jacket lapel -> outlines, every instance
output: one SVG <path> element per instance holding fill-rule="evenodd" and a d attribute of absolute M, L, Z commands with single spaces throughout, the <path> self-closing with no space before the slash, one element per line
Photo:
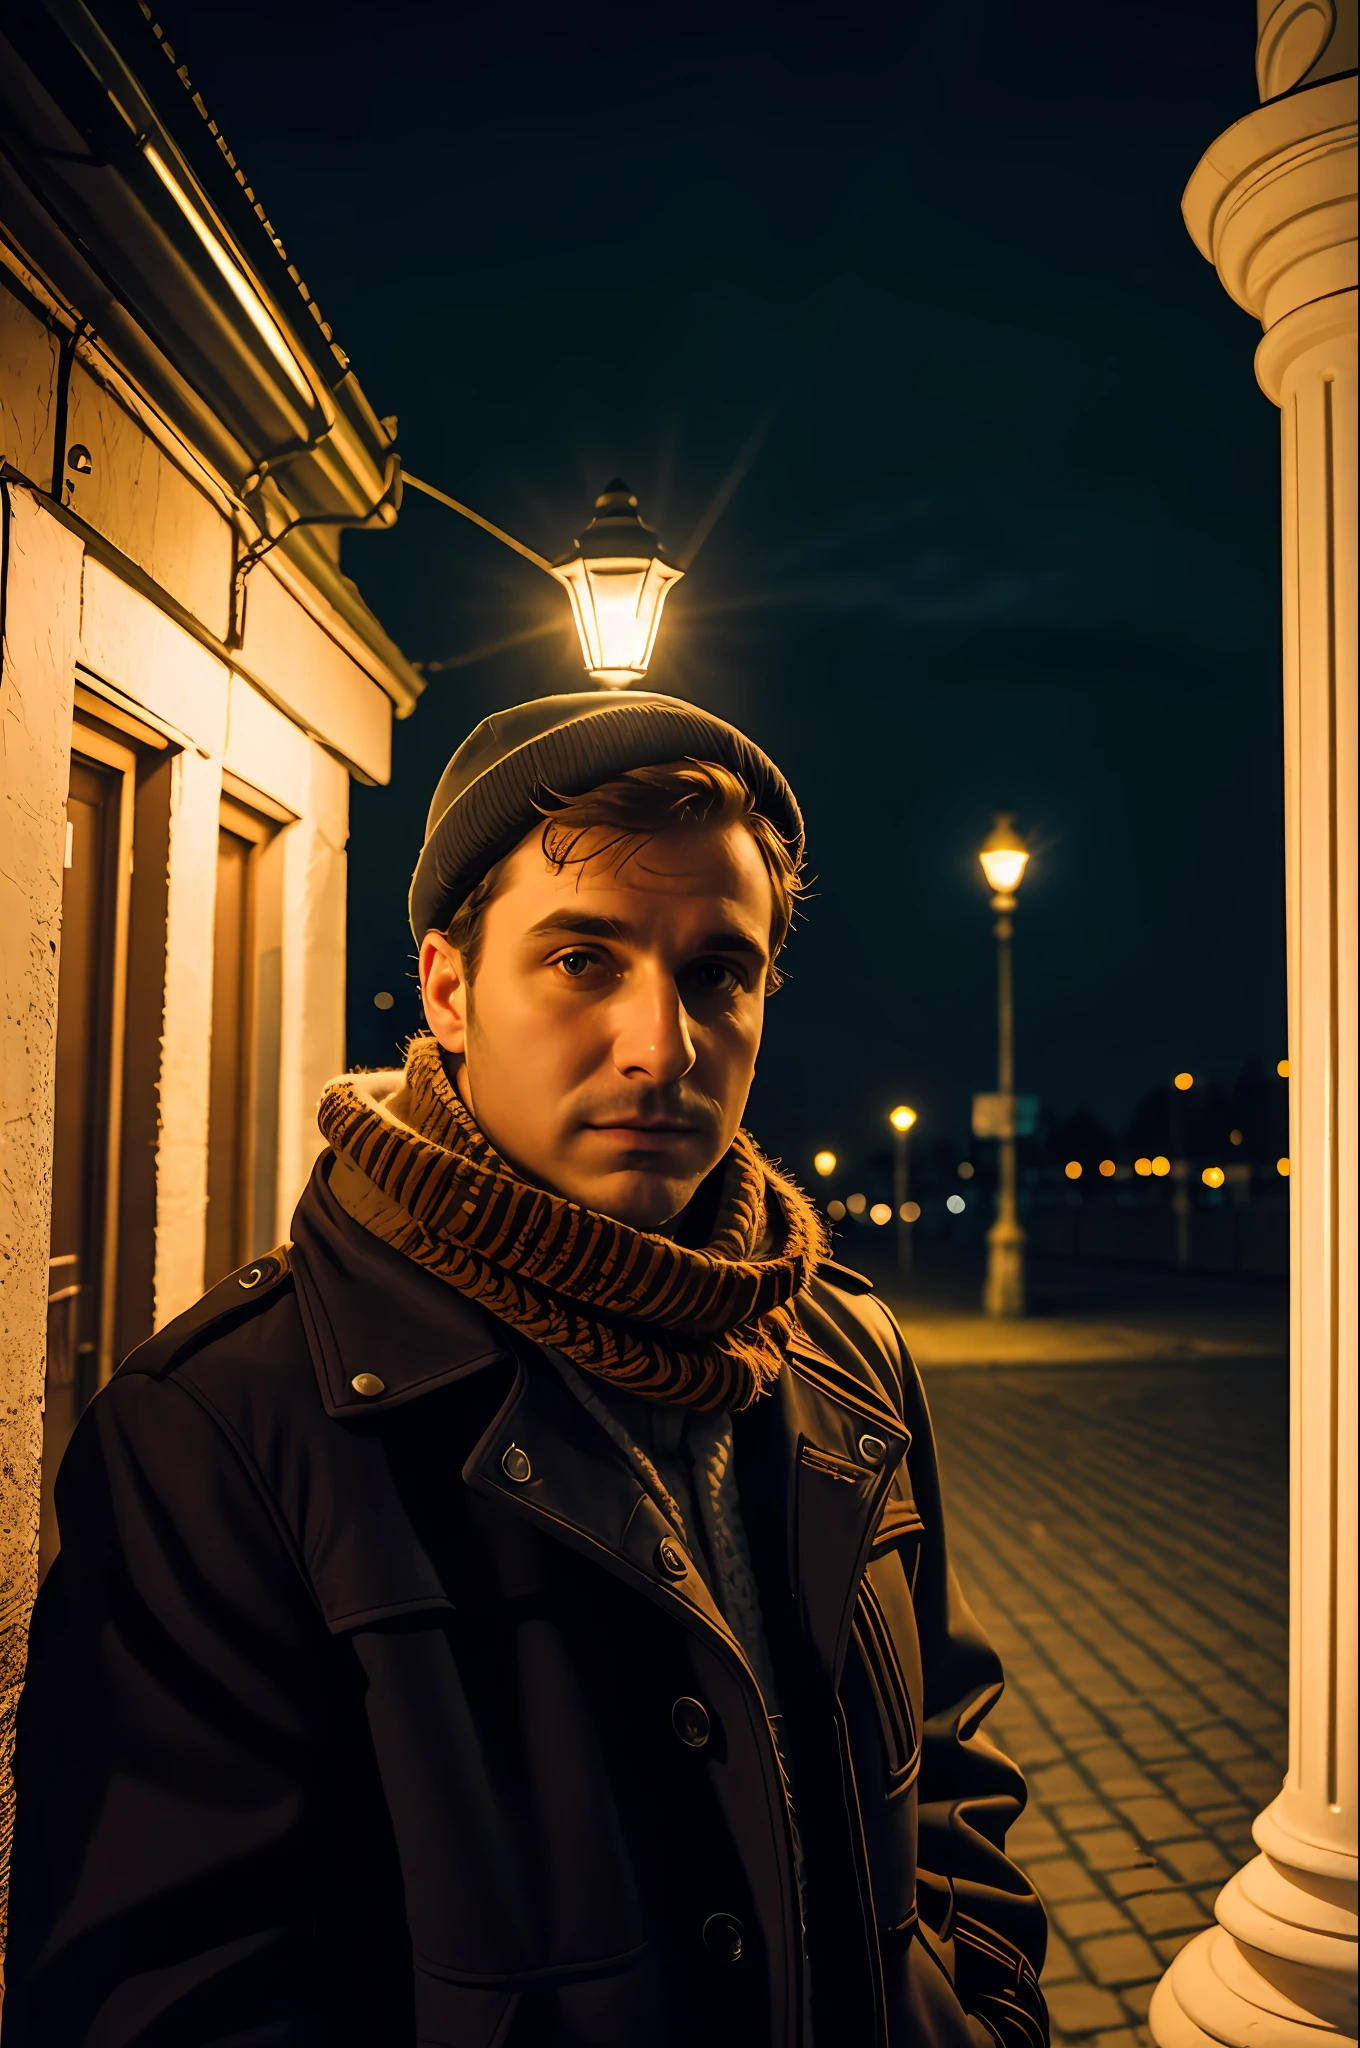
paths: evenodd
<path fill-rule="evenodd" d="M 522 1361 L 510 1396 L 463 1468 L 463 1478 L 474 1491 L 535 1522 L 549 1534 L 597 1560 L 679 1615 L 689 1627 L 719 1636 L 725 1649 L 748 1667 L 707 1586 L 702 1570 L 614 1443 L 575 1400 L 546 1360 Z"/>

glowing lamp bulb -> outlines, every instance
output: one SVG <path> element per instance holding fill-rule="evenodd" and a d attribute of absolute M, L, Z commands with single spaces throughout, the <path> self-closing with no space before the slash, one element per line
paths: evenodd
<path fill-rule="evenodd" d="M 813 1161 L 814 1167 L 819 1176 L 828 1177 L 834 1172 L 837 1164 L 837 1156 L 832 1151 L 823 1149 L 817 1152 Z"/>
<path fill-rule="evenodd" d="M 1028 848 L 1014 826 L 1013 813 L 1000 813 L 995 816 L 994 827 L 978 853 L 987 883 L 994 893 L 1003 896 L 1013 894 L 1021 882 L 1029 857 Z"/>
<path fill-rule="evenodd" d="M 551 566 L 551 573 L 566 589 L 580 640 L 585 670 L 603 687 L 622 689 L 645 678 L 667 593 L 685 572 L 664 558 L 657 536 L 640 518 L 637 499 L 621 479 L 614 479 L 595 502 L 594 516 L 569 553 Z"/>
<path fill-rule="evenodd" d="M 917 1113 L 908 1106 L 900 1105 L 893 1108 L 888 1119 L 893 1129 L 900 1134 L 904 1134 L 910 1130 L 917 1120 Z"/>

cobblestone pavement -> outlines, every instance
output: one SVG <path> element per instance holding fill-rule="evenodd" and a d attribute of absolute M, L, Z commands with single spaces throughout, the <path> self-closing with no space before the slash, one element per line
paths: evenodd
<path fill-rule="evenodd" d="M 927 1390 L 938 1429 L 954 1558 L 966 1591 L 1006 1662 L 1007 1693 L 987 1725 L 1027 1772 L 1031 1805 L 1009 1840 L 1050 1910 L 1051 1938 L 1044 1979 L 1056 2040 L 1126 2048 L 1147 2042 L 1145 2017 L 1154 1985 L 1175 1952 L 1209 1921 L 1219 1885 L 1254 1852 L 1249 1823 L 1279 1788 L 1286 1757 L 1287 1563 L 1287 1374 L 1279 1361 L 927 1370 Z"/>

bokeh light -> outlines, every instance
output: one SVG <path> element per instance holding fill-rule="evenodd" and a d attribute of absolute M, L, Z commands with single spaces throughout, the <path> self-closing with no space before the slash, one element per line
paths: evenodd
<path fill-rule="evenodd" d="M 846 1212 L 845 1204 L 838 1199 L 832 1199 L 827 1206 L 827 1216 L 834 1223 L 839 1223 L 845 1218 Z"/>
<path fill-rule="evenodd" d="M 867 1199 L 863 1193 L 852 1193 L 847 1199 L 846 1206 L 849 1213 L 856 1218 L 864 1215 L 867 1205 Z"/>
<path fill-rule="evenodd" d="M 874 1204 L 869 1212 L 870 1219 L 875 1225 L 884 1226 L 892 1220 L 893 1212 L 890 1204 L 880 1202 Z"/>
<path fill-rule="evenodd" d="M 959 1163 L 956 1170 L 959 1178 L 968 1181 L 974 1177 L 975 1168 L 972 1162 L 964 1161 Z"/>
<path fill-rule="evenodd" d="M 1241 1146 L 1244 1141 L 1244 1135 L 1240 1129 L 1232 1129 L 1229 1134 L 1229 1141 L 1235 1147 Z"/>
<path fill-rule="evenodd" d="M 1106 1159 L 1099 1162 L 1099 1172 L 1102 1177 L 1109 1178 L 1114 1177 L 1117 1171 L 1116 1163 L 1112 1160 Z"/>
<path fill-rule="evenodd" d="M 958 1215 L 963 1213 L 966 1208 L 966 1203 L 963 1197 L 956 1194 L 948 1197 L 946 1203 L 946 1207 L 951 1214 Z"/>
<path fill-rule="evenodd" d="M 837 1156 L 831 1150 L 819 1150 L 815 1155 L 813 1162 L 815 1170 L 821 1177 L 829 1177 L 835 1170 L 837 1163 Z"/>
<path fill-rule="evenodd" d="M 1288 1058 L 1280 1060 L 1277 1064 L 1277 1073 L 1279 1077 L 1286 1079 L 1290 1078 L 1290 1062 Z"/>
<path fill-rule="evenodd" d="M 1147 1157 L 1138 1157 L 1134 1163 L 1134 1173 L 1140 1177 L 1149 1177 L 1153 1172 L 1152 1160 Z"/>
<path fill-rule="evenodd" d="M 1164 1155 L 1155 1155 L 1151 1162 L 1151 1172 L 1158 1177 L 1166 1177 L 1170 1172 L 1171 1168 L 1169 1159 Z"/>
<path fill-rule="evenodd" d="M 1064 1170 L 1066 1177 L 1070 1180 L 1077 1180 L 1082 1177 L 1083 1167 L 1081 1162 L 1073 1160 L 1066 1163 Z"/>
<path fill-rule="evenodd" d="M 1225 1181 L 1225 1174 L 1223 1168 L 1216 1166 L 1209 1166 L 1202 1170 L 1202 1180 L 1206 1186 L 1215 1189 L 1222 1187 Z"/>
<path fill-rule="evenodd" d="M 1290 1174 L 1290 1160 L 1286 1157 L 1282 1157 L 1276 1161 L 1277 1173 L 1282 1177 L 1288 1178 Z"/>
<path fill-rule="evenodd" d="M 917 1112 L 905 1105 L 897 1105 L 890 1113 L 889 1120 L 894 1130 L 900 1134 L 906 1134 L 917 1120 Z"/>
<path fill-rule="evenodd" d="M 395 999 L 391 993 L 385 990 L 380 990 L 374 994 L 373 1001 L 374 1007 L 381 1011 L 387 1011 L 394 1007 Z"/>
<path fill-rule="evenodd" d="M 898 1211 L 902 1222 L 913 1223 L 920 1219 L 921 1211 L 920 1204 L 912 1199 L 903 1203 Z"/>
<path fill-rule="evenodd" d="M 1192 1088 L 1193 1084 L 1193 1074 L 1184 1071 L 1177 1073 L 1174 1077 L 1174 1085 L 1177 1090 L 1184 1092 Z"/>

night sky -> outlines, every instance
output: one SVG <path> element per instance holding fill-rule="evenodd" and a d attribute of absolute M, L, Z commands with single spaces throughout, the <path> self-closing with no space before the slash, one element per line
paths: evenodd
<path fill-rule="evenodd" d="M 1229 1080 L 1247 1056 L 1284 1053 L 1276 413 L 1253 381 L 1254 324 L 1230 302 L 1180 222 L 1180 191 L 1206 145 L 1255 103 L 1251 0 L 874 8 L 562 8 L 164 0 L 165 25 L 381 413 L 398 413 L 403 462 L 552 557 L 566 549 L 607 479 L 622 473 L 679 557 L 726 480 L 741 483 L 667 608 L 651 681 L 737 722 L 780 761 L 806 809 L 817 888 L 771 1011 L 751 1126 L 801 1174 L 818 1143 L 852 1156 L 881 1144 L 885 1109 L 905 1097 L 921 1110 L 921 1138 L 966 1134 L 969 1092 L 994 1085 L 993 943 L 975 849 L 996 806 L 1014 807 L 1035 848 L 1017 919 L 1018 1080 L 1058 1115 L 1085 1104 L 1118 1128 L 1142 1092 L 1180 1067 Z M 394 532 L 346 538 L 345 567 L 413 660 L 447 660 L 547 625 L 547 634 L 434 676 L 413 718 L 396 728 L 392 786 L 354 791 L 351 849 L 350 1060 L 380 1063 L 418 1019 L 404 896 L 433 785 L 449 753 L 488 710 L 585 681 L 557 587 L 455 515 L 409 493 Z"/>

